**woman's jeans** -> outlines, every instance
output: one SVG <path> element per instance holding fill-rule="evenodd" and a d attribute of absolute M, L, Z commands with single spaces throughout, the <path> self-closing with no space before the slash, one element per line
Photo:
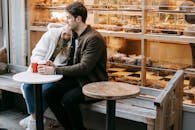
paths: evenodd
<path fill-rule="evenodd" d="M 35 113 L 35 102 L 34 89 L 32 84 L 24 84 L 22 87 L 24 94 L 25 101 L 27 106 L 28 113 L 31 114 Z M 48 84 L 43 84 L 42 87 L 43 103 L 43 113 L 47 108 L 48 106 L 45 99 L 45 92 L 48 88 L 52 87 L 54 83 L 46 83 Z"/>

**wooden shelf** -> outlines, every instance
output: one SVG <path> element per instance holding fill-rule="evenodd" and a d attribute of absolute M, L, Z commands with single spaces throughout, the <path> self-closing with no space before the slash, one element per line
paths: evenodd
<path fill-rule="evenodd" d="M 182 44 L 191 43 L 195 43 L 195 38 L 191 36 L 183 36 L 185 35 L 179 36 L 168 34 L 146 34 L 142 35 L 142 33 L 135 33 L 119 31 L 118 32 L 116 31 L 96 30 L 99 31 L 103 36 L 107 36 L 120 37 L 124 38 L 141 39 L 143 38 L 149 40 L 166 41 L 177 42 Z M 31 26 L 30 29 L 30 31 L 47 31 L 47 28 L 44 26 Z"/>
<path fill-rule="evenodd" d="M 137 39 L 141 39 L 142 38 L 142 34 L 140 33 L 131 33 L 127 32 L 129 33 L 120 31 L 119 32 L 113 31 L 100 30 L 96 30 L 99 32 L 104 36 L 110 36 L 117 37 L 128 38 Z M 30 26 L 30 31 L 47 31 L 47 28 L 44 26 Z"/>
<path fill-rule="evenodd" d="M 30 31 L 41 31 L 46 32 L 47 30 L 48 29 L 44 26 L 30 26 Z"/>
<path fill-rule="evenodd" d="M 126 6 L 122 5 L 115 8 L 110 8 L 113 6 L 111 5 L 86 5 L 86 6 L 88 10 L 101 11 L 109 11 L 107 12 L 114 11 L 126 11 L 130 12 L 128 11 L 135 12 L 139 12 L 143 11 L 141 9 L 141 7 L 136 6 L 132 5 Z M 66 6 L 65 4 L 61 5 L 49 5 L 39 4 L 35 4 L 35 7 L 38 9 L 42 9 L 57 10 L 63 10 L 63 12 Z M 96 6 L 99 8 L 94 7 Z"/>
<path fill-rule="evenodd" d="M 175 10 L 149 10 L 147 11 L 153 12 L 164 13 L 168 13 L 172 14 L 175 13 L 188 14 L 194 14 L 195 16 L 195 12 L 194 11 L 192 12 L 193 11 L 186 12 L 188 11 Z"/>
<path fill-rule="evenodd" d="M 195 37 L 189 36 L 183 36 L 185 35 L 180 36 L 168 34 L 144 34 L 144 39 L 153 40 L 162 41 L 177 42 L 181 43 L 183 42 L 187 43 L 185 42 L 190 43 L 195 43 Z"/>
<path fill-rule="evenodd" d="M 151 12 L 166 13 L 178 13 L 191 14 L 195 14 L 195 11 L 193 10 L 183 11 L 185 10 L 179 10 L 179 6 L 176 6 L 172 7 L 177 9 L 173 10 L 163 9 L 165 10 L 161 9 L 158 9 L 161 7 L 157 6 L 149 6 L 145 8 L 147 11 Z M 167 8 L 169 8 L 168 5 Z"/>
<path fill-rule="evenodd" d="M 138 69 L 141 69 L 141 66 L 131 64 L 123 63 L 112 62 L 108 61 L 108 64 L 113 65 L 120 67 L 126 67 L 126 68 L 130 67 Z"/>
<path fill-rule="evenodd" d="M 96 30 L 98 31 L 104 36 L 110 36 L 117 37 L 128 38 L 137 39 L 141 39 L 143 35 L 140 33 L 133 33 L 127 32 L 117 31 L 119 32 L 115 31 L 111 31 L 101 30 Z"/>
<path fill-rule="evenodd" d="M 35 7 L 38 9 L 50 9 L 54 10 L 52 9 L 56 10 L 54 9 L 60 10 L 64 10 L 66 6 L 67 5 L 51 5 L 39 4 L 35 4 Z"/>
<path fill-rule="evenodd" d="M 135 12 L 139 12 L 143 11 L 141 9 L 137 9 L 123 8 L 112 8 L 114 9 L 110 8 L 112 9 L 108 8 L 88 8 L 88 10 L 92 10 L 103 11 L 122 11 Z"/>
<path fill-rule="evenodd" d="M 130 10 L 132 11 L 122 10 L 105 10 L 97 9 L 99 10 L 95 9 L 89 9 L 89 11 L 95 11 L 99 14 L 106 14 L 104 15 L 109 14 L 117 14 L 121 15 L 136 16 L 140 16 L 141 17 L 142 16 L 142 12 L 140 11 L 136 11 Z"/>

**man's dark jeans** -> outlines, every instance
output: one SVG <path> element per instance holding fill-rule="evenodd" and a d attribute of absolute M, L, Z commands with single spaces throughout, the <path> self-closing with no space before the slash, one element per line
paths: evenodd
<path fill-rule="evenodd" d="M 49 106 L 52 111 L 55 115 L 58 120 L 66 130 L 84 130 L 83 121 L 81 113 L 79 106 L 80 103 L 84 101 L 84 96 L 82 92 L 82 88 L 78 86 L 80 85 L 78 83 L 75 79 L 71 78 L 64 77 L 63 79 L 59 81 L 51 87 L 46 91 L 46 99 Z"/>

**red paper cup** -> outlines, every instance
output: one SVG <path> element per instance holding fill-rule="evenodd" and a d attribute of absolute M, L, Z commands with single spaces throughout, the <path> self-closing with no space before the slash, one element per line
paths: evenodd
<path fill-rule="evenodd" d="M 37 66 L 39 65 L 36 63 L 31 63 L 32 72 L 35 73 L 39 72 L 38 71 Z"/>

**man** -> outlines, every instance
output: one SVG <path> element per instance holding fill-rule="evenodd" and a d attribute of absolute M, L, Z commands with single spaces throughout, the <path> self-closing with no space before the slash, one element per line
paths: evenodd
<path fill-rule="evenodd" d="M 67 17 L 67 23 L 74 33 L 74 35 L 72 38 L 72 48 L 70 52 L 68 63 L 66 66 L 56 67 L 51 61 L 50 64 L 52 66 L 39 66 L 39 71 L 43 74 L 63 74 L 63 79 L 54 84 L 53 86 L 46 90 L 46 94 L 45 92 L 47 102 L 50 108 L 53 112 L 58 120 L 66 130 L 85 130 L 83 125 L 82 116 L 79 108 L 79 104 L 85 100 L 85 97 L 82 92 L 82 87 L 88 83 L 100 81 L 104 81 L 108 80 L 106 69 L 107 55 L 106 47 L 106 43 L 103 37 L 89 25 L 86 24 L 87 13 L 87 9 L 81 2 L 76 2 L 71 4 L 66 7 Z"/>

